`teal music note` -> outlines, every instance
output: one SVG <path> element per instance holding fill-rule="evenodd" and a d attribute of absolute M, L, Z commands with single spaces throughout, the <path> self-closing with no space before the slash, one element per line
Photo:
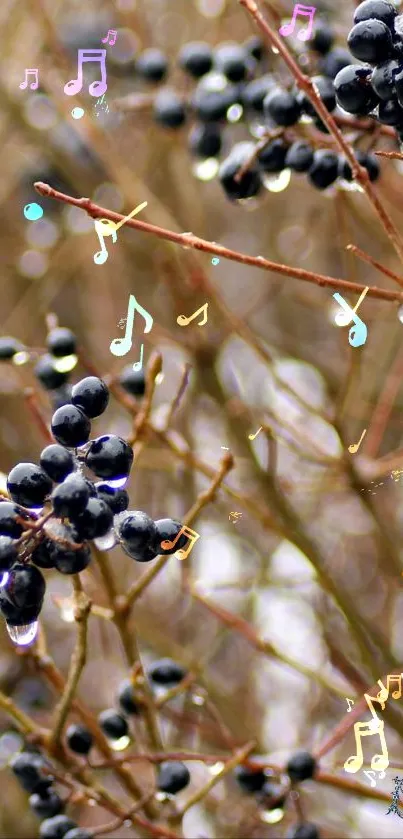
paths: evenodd
<path fill-rule="evenodd" d="M 335 321 L 338 326 L 346 326 L 352 322 L 356 325 L 349 330 L 349 342 L 351 346 L 356 347 L 362 346 L 366 342 L 367 336 L 367 327 L 364 322 L 360 319 L 356 312 L 361 302 L 368 290 L 368 286 L 366 288 L 360 297 L 354 309 L 351 308 L 343 297 L 337 293 L 333 294 L 333 297 L 339 304 L 344 311 L 336 313 Z"/>

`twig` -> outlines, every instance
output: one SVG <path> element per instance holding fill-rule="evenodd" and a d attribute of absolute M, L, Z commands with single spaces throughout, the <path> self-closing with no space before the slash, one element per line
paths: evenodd
<path fill-rule="evenodd" d="M 75 606 L 74 613 L 74 618 L 77 625 L 77 637 L 75 649 L 72 656 L 70 667 L 65 689 L 61 699 L 55 710 L 55 717 L 54 726 L 49 741 L 49 751 L 51 752 L 57 749 L 60 739 L 74 696 L 81 674 L 86 662 L 87 650 L 87 632 L 88 620 L 91 609 L 91 602 L 82 590 L 78 574 L 73 577 Z"/>
<path fill-rule="evenodd" d="M 255 0 L 239 0 L 240 4 L 249 12 L 271 45 L 275 47 L 281 55 L 295 79 L 300 89 L 306 94 L 319 116 L 335 139 L 341 151 L 345 156 L 352 170 L 353 176 L 360 184 L 365 192 L 380 220 L 391 243 L 403 264 L 403 244 L 397 230 L 379 198 L 369 178 L 368 172 L 358 162 L 351 147 L 346 141 L 341 131 L 316 91 L 310 78 L 303 73 L 286 46 L 283 39 L 270 27 L 261 13 Z"/>
<path fill-rule="evenodd" d="M 190 233 L 177 233 L 133 218 L 126 221 L 126 227 L 131 227 L 145 233 L 149 233 L 163 239 L 174 242 L 182 247 L 188 247 L 247 265 L 276 273 L 320 286 L 354 292 L 359 294 L 364 290 L 365 286 L 340 279 L 273 262 L 261 256 L 254 257 L 202 239 Z M 124 216 L 102 207 L 87 198 L 77 199 L 56 190 L 43 182 L 37 182 L 33 185 L 39 194 L 77 207 L 86 211 L 92 219 L 105 218 L 117 222 L 123 220 Z M 368 295 L 383 300 L 403 302 L 403 292 L 397 292 L 374 287 L 368 290 Z"/>
<path fill-rule="evenodd" d="M 403 158 L 403 154 L 398 152 L 391 151 L 391 152 L 380 151 L 376 151 L 375 153 L 376 155 L 391 159 L 397 159 L 402 160 Z"/>
<path fill-rule="evenodd" d="M 202 787 L 191 796 L 186 802 L 178 814 L 178 817 L 182 817 L 189 809 L 200 801 L 204 799 L 211 789 L 225 777 L 230 772 L 237 766 L 243 762 L 244 760 L 256 746 L 256 741 L 252 740 L 242 748 L 236 751 L 234 757 L 227 761 L 221 770 L 215 775 Z"/>
<path fill-rule="evenodd" d="M 403 278 L 399 276 L 376 260 L 368 254 L 353 244 L 349 244 L 346 246 L 346 250 L 351 252 L 368 264 L 370 264 L 378 270 L 390 278 L 394 280 L 399 284 L 403 286 Z"/>

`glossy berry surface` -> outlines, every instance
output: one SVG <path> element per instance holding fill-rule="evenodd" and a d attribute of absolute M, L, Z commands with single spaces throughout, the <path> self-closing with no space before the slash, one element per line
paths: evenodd
<path fill-rule="evenodd" d="M 53 481 L 57 483 L 61 482 L 74 470 L 74 460 L 72 454 L 64 447 L 58 444 L 51 444 L 42 450 L 40 457 L 40 466 L 49 477 Z"/>
<path fill-rule="evenodd" d="M 10 472 L 7 479 L 7 489 L 13 501 L 29 508 L 33 508 L 42 506 L 52 487 L 52 483 L 50 479 L 40 467 L 35 464 L 22 462 L 16 465 Z"/>
<path fill-rule="evenodd" d="M 353 114 L 366 114 L 373 110 L 378 103 L 378 99 L 370 84 L 370 68 L 366 68 L 360 65 L 350 65 L 340 71 L 337 75 L 334 81 L 337 102 L 346 111 Z"/>
<path fill-rule="evenodd" d="M 328 53 L 334 42 L 334 34 L 330 25 L 323 21 L 318 21 L 314 27 L 314 33 L 312 38 L 309 43 L 311 49 L 320 54 L 325 55 Z"/>
<path fill-rule="evenodd" d="M 190 773 L 185 764 L 180 761 L 167 761 L 159 765 L 157 780 L 157 786 L 159 790 L 171 794 L 175 794 L 179 792 L 189 784 L 190 778 Z"/>
<path fill-rule="evenodd" d="M 77 342 L 76 337 L 70 329 L 63 327 L 58 327 L 51 330 L 47 339 L 47 347 L 50 353 L 57 358 L 59 358 L 75 354 L 77 346 Z"/>
<path fill-rule="evenodd" d="M 128 511 L 123 514 L 118 523 L 116 529 L 118 537 L 124 544 L 127 549 L 134 553 L 141 552 L 148 546 L 154 549 L 157 533 L 156 525 L 153 520 L 143 511 Z"/>
<path fill-rule="evenodd" d="M 251 793 L 255 793 L 261 791 L 264 785 L 267 780 L 267 776 L 263 770 L 258 769 L 256 770 L 240 765 L 235 768 L 234 775 L 237 782 L 244 792 Z"/>
<path fill-rule="evenodd" d="M 208 75 L 199 81 L 191 99 L 191 106 L 196 116 L 203 122 L 217 122 L 225 119 L 228 109 L 240 98 L 239 87 L 229 83 L 219 90 L 211 89 L 207 84 Z"/>
<path fill-rule="evenodd" d="M 391 56 L 393 49 L 393 45 L 392 36 L 389 28 L 382 21 L 371 19 L 355 24 L 349 34 L 347 39 L 348 47 L 355 58 L 374 64 L 385 61 Z"/>
<path fill-rule="evenodd" d="M 366 168 L 371 182 L 376 181 L 380 174 L 380 167 L 377 158 L 372 154 L 357 150 L 355 156 L 358 162 L 365 168 Z M 339 162 L 339 169 L 341 177 L 350 182 L 353 180 L 352 170 L 348 162 L 342 158 Z"/>
<path fill-rule="evenodd" d="M 338 169 L 339 163 L 337 154 L 329 150 L 319 149 L 314 151 L 314 158 L 313 163 L 308 173 L 309 181 L 318 189 L 324 189 L 331 185 L 336 179 L 338 175 Z"/>
<path fill-rule="evenodd" d="M 132 365 L 125 367 L 119 376 L 119 383 L 127 392 L 134 396 L 143 396 L 145 392 L 145 376 L 143 370 L 139 371 L 134 371 Z"/>
<path fill-rule="evenodd" d="M 148 676 L 154 684 L 165 686 L 173 686 L 179 683 L 186 676 L 187 672 L 185 668 L 170 658 L 164 658 L 153 663 L 147 670 L 147 674 Z"/>
<path fill-rule="evenodd" d="M 347 66 L 351 63 L 351 55 L 348 50 L 343 47 L 336 46 L 326 55 L 320 60 L 319 65 L 320 72 L 332 79 L 334 79 L 340 70 Z"/>
<path fill-rule="evenodd" d="M 133 451 L 129 445 L 121 438 L 114 435 L 104 435 L 92 441 L 85 458 L 86 464 L 97 476 L 106 479 L 119 479 L 125 477 L 129 474 L 133 460 Z"/>
<path fill-rule="evenodd" d="M 18 563 L 14 565 L 9 574 L 7 584 L 1 589 L 1 593 L 11 604 L 19 609 L 42 602 L 45 592 L 46 585 L 42 573 L 35 566 Z"/>
<path fill-rule="evenodd" d="M 50 552 L 51 541 L 45 538 L 40 543 L 36 545 L 31 554 L 31 561 L 36 565 L 41 568 L 45 568 L 46 569 L 55 567 L 53 559 Z"/>
<path fill-rule="evenodd" d="M 167 555 L 175 553 L 178 549 L 182 548 L 186 545 L 188 538 L 184 533 L 179 538 L 174 547 L 165 549 L 161 547 L 161 542 L 167 540 L 174 541 L 182 527 L 181 523 L 172 519 L 167 518 L 155 521 L 156 535 L 155 534 L 154 544 L 155 550 L 161 555 Z"/>
<path fill-rule="evenodd" d="M 18 558 L 18 549 L 16 546 L 15 542 L 10 536 L 0 535 L 0 571 L 4 571 L 9 569 Z"/>
<path fill-rule="evenodd" d="M 253 80 L 244 86 L 242 90 L 241 97 L 244 107 L 249 109 L 258 113 L 262 113 L 264 100 L 269 92 L 276 86 L 272 76 L 268 75 L 268 74 Z"/>
<path fill-rule="evenodd" d="M 209 44 L 205 42 L 189 42 L 182 47 L 179 53 L 178 58 L 179 65 L 190 75 L 196 79 L 200 78 L 210 71 L 213 65 L 213 52 Z"/>
<path fill-rule="evenodd" d="M 141 711 L 141 705 L 135 696 L 132 684 L 130 680 L 126 679 L 119 685 L 117 694 L 120 707 L 123 713 L 130 715 L 138 715 Z"/>
<path fill-rule="evenodd" d="M 129 495 L 125 489 L 110 487 L 107 483 L 100 482 L 95 485 L 96 489 L 97 497 L 106 503 L 109 507 L 114 515 L 115 515 L 128 509 L 129 503 Z"/>
<path fill-rule="evenodd" d="M 195 124 L 189 135 L 188 145 L 191 153 L 198 157 L 205 158 L 215 157 L 220 153 L 222 145 L 222 137 L 220 127 L 213 123 L 208 123 L 204 124 Z"/>
<path fill-rule="evenodd" d="M 154 100 L 153 112 L 155 120 L 163 126 L 174 129 L 179 128 L 186 122 L 186 111 L 184 103 L 182 99 L 174 90 L 168 89 L 164 89 L 158 93 Z"/>
<path fill-rule="evenodd" d="M 295 141 L 290 147 L 287 152 L 285 160 L 285 166 L 296 172 L 302 173 L 308 171 L 313 162 L 313 149 L 309 144 L 303 141 Z"/>
<path fill-rule="evenodd" d="M 233 200 L 242 199 L 253 197 L 258 195 L 262 187 L 262 183 L 259 171 L 256 162 L 248 167 L 239 180 L 235 179 L 242 166 L 248 162 L 254 151 L 254 144 L 245 142 L 236 144 L 232 149 L 229 155 L 222 163 L 219 170 L 219 179 L 228 197 Z"/>
<path fill-rule="evenodd" d="M 43 758 L 38 753 L 26 752 L 22 751 L 10 760 L 9 765 L 23 789 L 30 793 L 41 792 L 49 788 L 52 783 L 52 778 L 44 772 L 47 765 Z"/>
<path fill-rule="evenodd" d="M 376 19 L 382 21 L 390 28 L 392 27 L 397 13 L 396 7 L 387 0 L 366 0 L 358 5 L 354 12 L 354 23 L 358 23 L 370 19 Z"/>
<path fill-rule="evenodd" d="M 244 47 L 235 43 L 226 43 L 218 46 L 214 53 L 214 61 L 216 69 L 225 75 L 228 80 L 232 82 L 238 82 L 242 81 L 247 77 L 248 69 L 248 54 Z"/>
<path fill-rule="evenodd" d="M 0 535 L 7 535 L 17 539 L 20 537 L 23 531 L 22 525 L 18 521 L 18 517 L 27 518 L 26 512 L 15 503 L 7 501 L 2 501 L 0 504 Z"/>
<path fill-rule="evenodd" d="M 58 815 L 47 819 L 40 824 L 39 835 L 40 839 L 63 839 L 67 832 L 78 826 L 73 820 L 64 815 Z"/>
<path fill-rule="evenodd" d="M 301 108 L 296 97 L 292 93 L 276 87 L 274 90 L 268 93 L 263 102 L 263 106 L 265 117 L 268 118 L 278 125 L 286 127 L 294 125 L 299 119 L 301 115 Z"/>
<path fill-rule="evenodd" d="M 32 809 L 40 819 L 48 819 L 61 813 L 63 809 L 63 802 L 59 795 L 54 791 L 52 789 L 45 791 L 41 794 L 37 793 L 32 794 L 29 799 L 29 803 Z"/>
<path fill-rule="evenodd" d="M 258 163 L 261 170 L 267 172 L 281 172 L 285 165 L 285 160 L 288 149 L 288 144 L 281 138 L 274 138 L 258 153 Z"/>
<path fill-rule="evenodd" d="M 58 371 L 55 367 L 55 359 L 50 355 L 45 355 L 41 356 L 34 368 L 35 375 L 44 387 L 48 390 L 54 390 L 62 386 L 68 381 L 69 373 Z"/>
<path fill-rule="evenodd" d="M 89 564 L 91 560 L 91 553 L 89 547 L 86 545 L 78 549 L 69 548 L 52 541 L 51 543 L 50 554 L 56 569 L 63 574 L 77 574 L 84 570 Z"/>
<path fill-rule="evenodd" d="M 83 511 L 89 499 L 89 488 L 85 479 L 77 471 L 67 476 L 63 483 L 58 485 L 53 491 L 51 495 L 51 501 L 55 514 L 59 517 L 67 517 L 77 515 Z"/>
<path fill-rule="evenodd" d="M 113 522 L 113 515 L 111 509 L 103 500 L 96 498 L 89 498 L 85 507 L 78 515 L 71 517 L 78 534 L 79 540 L 98 538 L 106 534 L 112 526 Z"/>
<path fill-rule="evenodd" d="M 374 69 L 371 78 L 371 84 L 374 91 L 379 98 L 386 101 L 393 97 L 395 90 L 394 76 L 399 67 L 399 61 L 392 59 L 379 65 Z"/>
<path fill-rule="evenodd" d="M 126 719 L 120 714 L 113 709 L 105 709 L 98 717 L 98 721 L 101 728 L 107 737 L 112 740 L 118 740 L 127 735 L 129 730 Z"/>
<path fill-rule="evenodd" d="M 93 744 L 93 737 L 91 733 L 84 725 L 78 724 L 71 724 L 66 731 L 66 741 L 69 748 L 78 754 L 88 754 Z"/>
<path fill-rule="evenodd" d="M 147 81 L 152 82 L 161 82 L 165 77 L 168 70 L 168 62 L 164 54 L 158 48 L 147 48 L 138 58 L 136 64 L 136 70 L 139 75 Z"/>
<path fill-rule="evenodd" d="M 87 417 L 92 418 L 100 416 L 106 410 L 109 400 L 109 392 L 107 386 L 100 378 L 94 376 L 90 376 L 81 380 L 72 387 L 71 403 L 81 409 Z"/>
<path fill-rule="evenodd" d="M 52 434 L 59 443 L 65 446 L 74 448 L 81 446 L 88 441 L 91 429 L 91 423 L 87 416 L 77 407 L 73 405 L 66 405 L 57 409 L 53 415 L 51 423 Z"/>
<path fill-rule="evenodd" d="M 272 782 L 266 778 L 265 782 L 261 789 L 262 803 L 263 809 L 272 810 L 283 807 L 288 797 L 288 792 L 281 784 Z"/>
<path fill-rule="evenodd" d="M 12 359 L 16 354 L 24 349 L 24 346 L 16 339 L 10 336 L 4 336 L 0 338 L 0 361 L 7 361 Z"/>
<path fill-rule="evenodd" d="M 286 770 L 292 782 L 299 782 L 313 777 L 316 767 L 316 761 L 310 753 L 305 751 L 299 751 L 291 757 L 287 764 Z"/>

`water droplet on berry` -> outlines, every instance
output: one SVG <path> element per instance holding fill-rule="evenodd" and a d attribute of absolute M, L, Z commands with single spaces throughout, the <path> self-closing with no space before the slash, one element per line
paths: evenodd
<path fill-rule="evenodd" d="M 397 315 L 400 322 L 403 323 L 403 305 L 401 306 L 400 306 L 397 312 Z"/>
<path fill-rule="evenodd" d="M 125 735 L 117 740 L 110 740 L 108 737 L 108 741 L 111 749 L 115 751 L 122 751 L 127 748 L 130 743 L 130 736 Z"/>
<path fill-rule="evenodd" d="M 207 158 L 193 164 L 192 169 L 192 173 L 197 179 L 202 181 L 207 182 L 213 179 L 217 174 L 219 167 L 219 161 L 215 158 Z"/>
<path fill-rule="evenodd" d="M 11 640 L 19 646 L 24 646 L 33 642 L 37 634 L 38 626 L 38 622 L 37 620 L 29 624 L 18 626 L 11 626 L 6 621 L 6 627 Z"/>
<path fill-rule="evenodd" d="M 114 547 L 117 543 L 117 538 L 113 528 L 111 528 L 104 536 L 100 537 L 94 539 L 94 543 L 97 548 L 102 551 L 106 551 Z"/>
<path fill-rule="evenodd" d="M 279 808 L 269 811 L 265 811 L 260 814 L 260 820 L 268 824 L 274 824 L 281 821 L 284 817 L 285 814 L 283 809 Z"/>
<path fill-rule="evenodd" d="M 66 373 L 72 371 L 77 364 L 78 360 L 76 355 L 72 354 L 58 359 L 53 360 L 53 366 L 58 372 L 62 373 Z"/>
<path fill-rule="evenodd" d="M 229 123 L 234 123 L 238 122 L 241 118 L 243 114 L 243 109 L 241 105 L 236 103 L 236 104 L 231 105 L 229 109 L 227 110 L 226 117 Z"/>
<path fill-rule="evenodd" d="M 9 578 L 9 573 L 8 571 L 4 571 L 2 577 L 0 581 L 0 588 L 5 586 Z"/>
<path fill-rule="evenodd" d="M 126 476 L 116 479 L 112 479 L 106 480 L 103 482 L 109 486 L 109 487 L 114 488 L 120 488 L 124 487 L 128 480 L 128 476 Z"/>
<path fill-rule="evenodd" d="M 30 356 L 29 352 L 25 351 L 20 351 L 15 354 L 12 360 L 12 363 L 16 366 L 21 366 L 29 361 L 30 357 Z"/>
<path fill-rule="evenodd" d="M 269 191 L 275 193 L 281 192 L 287 188 L 290 182 L 291 178 L 291 169 L 285 169 L 277 175 L 264 175 L 262 179 L 264 187 Z"/>

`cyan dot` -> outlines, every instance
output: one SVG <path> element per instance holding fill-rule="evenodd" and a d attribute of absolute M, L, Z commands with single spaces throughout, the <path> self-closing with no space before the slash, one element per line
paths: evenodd
<path fill-rule="evenodd" d="M 43 216 L 43 209 L 39 204 L 35 203 L 30 203 L 32 204 L 27 204 L 24 208 L 24 215 L 27 219 L 31 221 L 35 221 L 39 219 Z"/>
<path fill-rule="evenodd" d="M 72 110 L 71 114 L 73 118 L 74 119 L 78 120 L 79 119 L 84 115 L 85 111 L 80 107 L 76 107 Z"/>

